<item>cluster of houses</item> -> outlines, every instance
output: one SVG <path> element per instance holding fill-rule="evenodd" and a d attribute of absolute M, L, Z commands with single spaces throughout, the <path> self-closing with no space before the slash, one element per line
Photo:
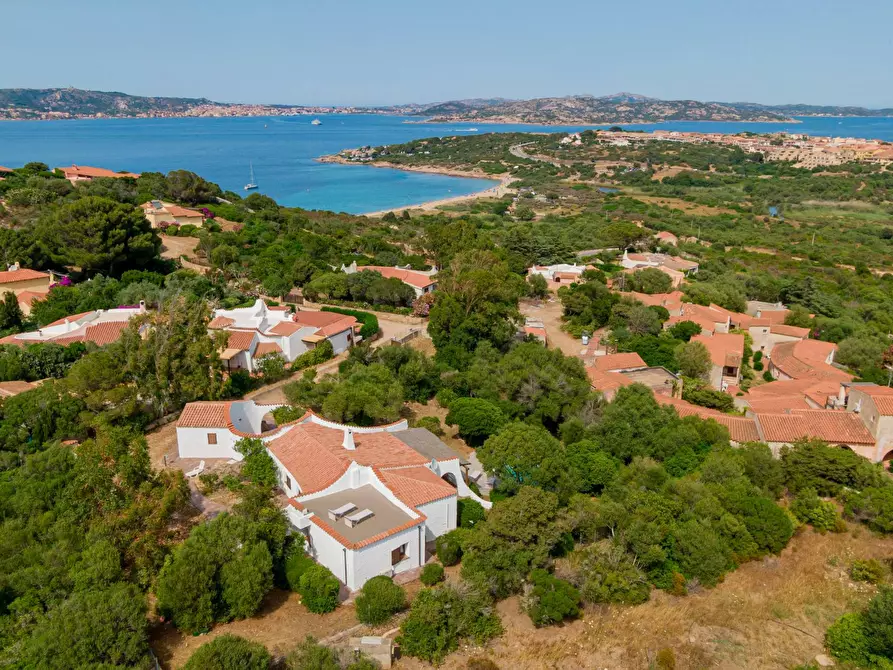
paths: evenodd
<path fill-rule="evenodd" d="M 426 429 L 408 427 L 406 420 L 383 426 L 359 427 L 335 423 L 310 412 L 295 421 L 277 425 L 271 413 L 279 405 L 259 405 L 252 401 L 190 403 L 185 407 L 176 425 L 179 456 L 184 459 L 242 460 L 236 444 L 243 438 L 261 439 L 277 468 L 279 486 L 288 498 L 286 514 L 295 531 L 303 535 L 307 553 L 330 570 L 348 589 L 357 590 L 369 579 L 380 574 L 391 576 L 421 567 L 431 554 L 433 540 L 457 527 L 458 497 L 475 499 L 488 509 L 491 504 L 475 495 L 465 479 L 479 477 L 481 473 L 468 473 L 468 463 Z"/>

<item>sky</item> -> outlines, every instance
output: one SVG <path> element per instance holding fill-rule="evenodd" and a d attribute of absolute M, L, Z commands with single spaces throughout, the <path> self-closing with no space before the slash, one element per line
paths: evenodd
<path fill-rule="evenodd" d="M 147 95 L 203 97 L 225 102 L 361 105 L 420 103 L 477 97 L 527 98 L 581 94 L 604 95 L 627 91 L 665 99 L 893 106 L 893 2 L 889 0 L 610 0 L 451 0 L 445 3 L 428 0 L 95 0 L 0 0 L 4 59 L 0 71 L 0 88 L 72 87 Z"/>

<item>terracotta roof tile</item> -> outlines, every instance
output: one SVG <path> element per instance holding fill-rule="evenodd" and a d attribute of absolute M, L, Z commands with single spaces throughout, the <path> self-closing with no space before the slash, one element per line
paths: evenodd
<path fill-rule="evenodd" d="M 825 362 L 830 354 L 836 350 L 836 344 L 814 340 L 802 340 L 794 342 L 789 342 L 778 344 L 773 348 L 770 360 L 770 364 L 786 375 L 794 379 L 800 379 L 806 377 L 836 379 L 846 381 L 853 377 Z"/>
<path fill-rule="evenodd" d="M 302 328 L 300 324 L 295 323 L 291 321 L 283 321 L 270 328 L 268 332 L 280 336 L 290 336 Z"/>
<path fill-rule="evenodd" d="M 87 326 L 86 330 L 83 336 L 83 341 L 92 342 L 100 346 L 104 346 L 117 341 L 122 335 L 124 331 L 129 325 L 128 321 L 111 321 Z"/>
<path fill-rule="evenodd" d="M 47 273 L 26 268 L 22 268 L 18 270 L 8 271 L 0 271 L 0 284 L 4 284 L 39 279 L 49 279 L 50 275 Z"/>
<path fill-rule="evenodd" d="M 233 330 L 229 332 L 226 348 L 231 349 L 235 349 L 241 351 L 249 351 L 255 336 L 255 331 L 249 331 Z"/>
<path fill-rule="evenodd" d="M 712 336 L 707 336 L 700 334 L 692 337 L 690 341 L 703 343 L 710 353 L 711 360 L 715 366 L 738 366 L 742 360 L 745 340 L 743 335 L 732 333 L 716 333 Z"/>
<path fill-rule="evenodd" d="M 375 469 L 376 473 L 381 481 L 405 504 L 411 507 L 415 507 L 447 498 L 457 495 L 457 490 L 425 466 L 407 468 L 393 469 Z"/>
<path fill-rule="evenodd" d="M 356 271 L 372 271 L 379 272 L 384 278 L 395 278 L 405 283 L 418 288 L 424 288 L 437 283 L 437 280 L 423 273 L 410 270 L 379 266 L 359 266 Z"/>
<path fill-rule="evenodd" d="M 343 320 L 350 320 L 351 324 L 356 323 L 355 317 L 333 312 L 326 312 L 320 311 L 316 312 L 310 311 L 300 311 L 293 315 L 294 322 L 302 326 L 307 327 L 325 328 L 337 324 Z"/>
<path fill-rule="evenodd" d="M 727 415 L 718 411 L 696 405 L 680 399 L 662 395 L 655 395 L 655 399 L 661 404 L 673 406 L 676 410 L 680 417 L 696 416 L 702 419 L 711 419 L 728 429 L 731 440 L 737 443 L 760 441 L 756 423 L 753 418 Z"/>
<path fill-rule="evenodd" d="M 234 324 L 236 322 L 229 317 L 217 316 L 211 320 L 208 324 L 208 329 L 224 329 Z"/>
<path fill-rule="evenodd" d="M 63 172 L 67 178 L 75 176 L 90 178 L 98 178 L 102 177 L 119 178 L 125 177 L 138 178 L 140 175 L 136 173 L 118 173 L 108 169 L 85 166 L 80 166 L 75 165 L 68 167 L 61 167 L 57 169 Z"/>
<path fill-rule="evenodd" d="M 43 292 L 28 291 L 22 291 L 16 296 L 19 304 L 22 305 L 32 306 L 35 300 L 40 300 L 46 297 L 47 293 Z"/>
<path fill-rule="evenodd" d="M 203 401 L 188 403 L 184 408 L 177 422 L 176 427 L 193 428 L 227 428 L 232 426 L 230 419 L 230 401 Z"/>
<path fill-rule="evenodd" d="M 79 320 L 83 317 L 94 313 L 91 310 L 86 312 L 77 314 L 64 317 L 53 322 L 44 327 L 58 326 L 63 324 L 67 321 L 70 323 L 72 323 Z"/>
<path fill-rule="evenodd" d="M 862 392 L 871 397 L 875 404 L 879 413 L 883 416 L 893 416 L 893 388 L 875 385 L 859 385 L 852 387 L 853 391 L 857 390 Z"/>
<path fill-rule="evenodd" d="M 603 372 L 625 369 L 647 367 L 647 365 L 638 353 L 633 352 L 627 353 L 619 353 L 596 357 L 593 362 L 592 368 L 598 371 Z"/>
<path fill-rule="evenodd" d="M 776 334 L 804 339 L 808 338 L 811 331 L 809 328 L 805 328 L 780 324 L 772 324 L 770 327 L 770 332 Z"/>
<path fill-rule="evenodd" d="M 266 355 L 277 353 L 283 353 L 281 348 L 276 342 L 259 342 L 254 352 L 253 358 L 258 359 Z"/>
<path fill-rule="evenodd" d="M 875 444 L 875 439 L 867 429 L 857 414 L 839 410 L 794 410 L 788 414 L 758 414 L 757 418 L 766 442 L 788 443 L 804 438 L 817 438 L 830 443 L 847 444 Z"/>

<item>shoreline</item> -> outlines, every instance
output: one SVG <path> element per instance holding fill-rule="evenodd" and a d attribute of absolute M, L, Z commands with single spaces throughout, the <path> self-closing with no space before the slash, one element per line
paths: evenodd
<path fill-rule="evenodd" d="M 439 117 L 433 117 L 421 120 L 403 121 L 409 125 L 442 124 L 456 123 L 486 125 L 522 125 L 548 127 L 576 127 L 599 128 L 606 126 L 631 126 L 654 125 L 678 123 L 729 123 L 752 124 L 795 124 L 803 123 L 801 119 L 793 118 L 786 120 L 766 120 L 762 121 L 750 120 L 704 119 L 668 119 L 653 121 L 626 121 L 600 122 L 596 123 L 577 121 L 532 121 L 511 117 L 495 117 L 487 119 L 455 119 Z M 893 117 L 804 117 L 802 118 L 893 118 Z"/>
<path fill-rule="evenodd" d="M 361 167 L 372 167 L 441 175 L 464 178 L 485 179 L 494 182 L 493 186 L 483 190 L 468 194 L 427 201 L 412 205 L 406 205 L 377 211 L 361 213 L 360 216 L 379 217 L 391 212 L 399 213 L 405 210 L 415 210 L 432 211 L 443 205 L 455 204 L 464 201 L 488 197 L 500 198 L 507 194 L 510 184 L 519 179 L 510 175 L 488 175 L 482 172 L 430 166 L 406 166 L 385 162 L 369 162 L 361 163 L 347 160 L 337 155 L 327 155 L 314 159 L 320 163 L 328 163 Z"/>

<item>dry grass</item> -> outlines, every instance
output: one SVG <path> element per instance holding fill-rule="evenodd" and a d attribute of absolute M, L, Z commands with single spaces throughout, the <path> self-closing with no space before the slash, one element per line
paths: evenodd
<path fill-rule="evenodd" d="M 780 557 L 744 565 L 715 589 L 679 598 L 656 591 L 651 601 L 643 606 L 590 608 L 582 619 L 560 627 L 535 629 L 526 616 L 520 613 L 517 597 L 498 605 L 507 632 L 483 652 L 501 667 L 513 670 L 596 668 L 616 670 L 645 670 L 652 667 L 656 654 L 665 647 L 673 650 L 678 670 L 709 668 L 733 669 L 752 668 L 785 670 L 821 654 L 824 630 L 843 612 L 865 603 L 873 591 L 868 587 L 851 583 L 845 571 L 854 558 L 886 558 L 893 550 L 893 539 L 879 539 L 862 530 L 840 535 L 820 535 L 807 530 L 794 539 Z M 467 649 L 449 658 L 443 668 L 463 669 L 468 658 L 482 651 Z M 423 668 L 424 664 L 409 659 L 400 661 L 398 668 Z"/>

